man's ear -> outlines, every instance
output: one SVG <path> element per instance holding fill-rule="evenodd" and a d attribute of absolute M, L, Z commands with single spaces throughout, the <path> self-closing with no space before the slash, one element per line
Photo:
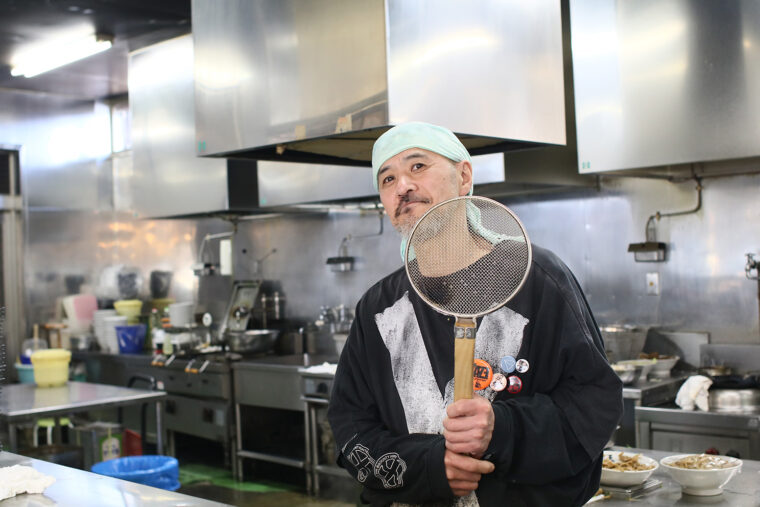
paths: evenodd
<path fill-rule="evenodd" d="M 473 184 L 473 178 L 472 180 L 473 171 L 471 163 L 468 161 L 462 161 L 457 164 L 457 171 L 459 178 L 459 195 L 462 196 L 468 195 Z"/>

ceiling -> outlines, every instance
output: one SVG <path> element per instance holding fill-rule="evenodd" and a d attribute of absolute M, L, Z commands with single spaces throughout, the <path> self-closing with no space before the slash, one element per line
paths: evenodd
<path fill-rule="evenodd" d="M 190 32 L 190 0 L 0 0 L 0 88 L 5 88 L 42 91 L 90 99 L 104 99 L 122 95 L 127 92 L 127 62 L 128 52 Z M 26 44 L 42 41 L 59 31 L 81 29 L 88 26 L 96 32 L 113 36 L 113 47 L 104 52 L 31 78 L 13 77 L 10 73 L 10 65 L 14 52 Z"/>

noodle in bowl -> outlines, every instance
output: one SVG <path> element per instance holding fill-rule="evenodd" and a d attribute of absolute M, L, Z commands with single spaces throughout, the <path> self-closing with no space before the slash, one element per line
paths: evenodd
<path fill-rule="evenodd" d="M 682 486 L 683 493 L 700 496 L 709 496 L 721 494 L 723 486 L 737 473 L 741 470 L 742 463 L 740 459 L 724 456 L 700 454 L 683 454 L 661 458 L 660 463 L 670 476 Z"/>
<path fill-rule="evenodd" d="M 607 486 L 628 487 L 638 485 L 644 483 L 658 467 L 657 461 L 644 455 L 617 451 L 604 451 L 604 458 L 601 475 L 600 483 Z"/>

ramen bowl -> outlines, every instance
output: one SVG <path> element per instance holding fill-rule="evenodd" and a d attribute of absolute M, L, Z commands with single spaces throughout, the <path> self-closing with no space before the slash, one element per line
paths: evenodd
<path fill-rule="evenodd" d="M 735 474 L 741 470 L 742 460 L 726 456 L 697 454 L 682 454 L 661 458 L 660 463 L 672 478 L 681 485 L 684 494 L 700 496 L 709 496 L 721 494 L 723 488 Z M 696 463 L 700 461 L 714 464 L 720 464 L 721 468 L 705 468 L 703 464 L 701 468 L 684 468 L 675 464 L 679 462 L 687 462 Z"/>
<path fill-rule="evenodd" d="M 628 487 L 638 485 L 644 483 L 658 467 L 657 461 L 644 455 L 617 451 L 604 451 L 604 460 L 609 460 L 621 467 L 630 468 L 630 470 L 624 470 L 608 468 L 603 465 L 601 475 L 600 481 L 602 485 L 622 487 Z M 637 456 L 637 465 L 630 464 L 627 467 L 623 462 Z M 632 468 L 642 468 L 639 471 Z"/>

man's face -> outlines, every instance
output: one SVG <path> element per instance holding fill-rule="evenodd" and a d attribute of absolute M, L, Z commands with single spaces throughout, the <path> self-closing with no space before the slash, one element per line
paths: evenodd
<path fill-rule="evenodd" d="M 442 156 L 424 149 L 411 148 L 396 155 L 385 162 L 378 172 L 378 183 L 380 198 L 394 228 L 405 236 L 409 234 L 417 221 L 426 211 L 436 204 L 455 197 L 467 195 L 472 182 L 472 167 L 467 161 L 456 163 Z"/>

